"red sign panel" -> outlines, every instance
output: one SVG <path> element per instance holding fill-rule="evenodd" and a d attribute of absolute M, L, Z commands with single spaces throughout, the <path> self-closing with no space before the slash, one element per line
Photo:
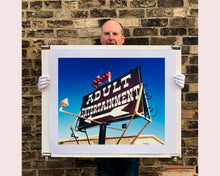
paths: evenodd
<path fill-rule="evenodd" d="M 83 97 L 83 100 L 81 108 L 81 116 L 97 121 L 102 122 L 113 122 L 126 119 L 131 117 L 134 113 L 139 93 L 140 87 L 140 83 L 142 83 L 140 70 L 140 66 L 139 68 L 134 69 L 122 76 L 117 79 L 102 86 L 97 89 L 89 94 Z M 94 122 L 80 118 L 79 123 L 78 129 L 84 129 L 98 124 Z M 140 105 L 138 111 L 140 113 L 144 113 L 143 100 L 141 100 Z"/>

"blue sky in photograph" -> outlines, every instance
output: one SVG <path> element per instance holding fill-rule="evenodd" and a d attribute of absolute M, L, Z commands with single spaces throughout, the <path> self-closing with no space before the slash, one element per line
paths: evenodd
<path fill-rule="evenodd" d="M 76 114 L 80 112 L 83 97 L 91 92 L 96 91 L 92 84 L 97 75 L 101 76 L 110 71 L 112 81 L 125 74 L 136 67 L 141 66 L 142 79 L 146 93 L 150 92 L 152 96 L 148 101 L 148 105 L 153 108 L 152 115 L 157 111 L 156 117 L 152 117 L 152 121 L 142 133 L 142 135 L 154 135 L 165 142 L 165 58 L 59 58 L 58 65 L 58 103 L 68 97 L 69 105 L 62 110 Z M 61 139 L 70 138 L 71 134 L 70 128 L 73 122 L 76 117 L 59 111 L 58 116 L 58 138 Z M 144 118 L 138 118 L 133 120 L 124 136 L 137 135 L 138 133 L 147 122 Z M 106 137 L 114 137 L 119 136 L 123 133 L 120 131 L 107 128 Z M 99 126 L 87 128 L 88 136 L 99 135 Z M 111 127 L 122 128 L 122 124 L 128 123 L 128 120 L 124 121 L 112 123 Z M 77 132 L 81 137 L 85 137 L 85 133 Z M 103 86 L 107 81 L 102 84 Z"/>

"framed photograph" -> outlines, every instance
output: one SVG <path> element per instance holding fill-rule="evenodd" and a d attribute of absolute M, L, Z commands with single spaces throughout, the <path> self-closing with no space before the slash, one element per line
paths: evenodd
<path fill-rule="evenodd" d="M 57 157 L 168 157 L 177 156 L 181 157 L 181 90 L 176 84 L 173 78 L 177 73 L 181 73 L 181 48 L 177 46 L 75 46 L 68 46 L 50 46 L 42 50 L 42 75 L 48 75 L 51 79 L 50 85 L 42 94 L 42 154 L 46 156 Z"/>

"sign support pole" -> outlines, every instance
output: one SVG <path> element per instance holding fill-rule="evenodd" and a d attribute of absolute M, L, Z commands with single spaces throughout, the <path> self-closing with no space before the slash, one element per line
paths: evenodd
<path fill-rule="evenodd" d="M 140 104 L 140 100 L 142 95 L 143 87 L 143 82 L 142 84 L 141 82 L 140 87 L 138 98 L 136 103 L 136 107 L 135 108 L 134 113 L 127 126 L 122 134 L 117 142 L 118 145 L 121 139 L 124 135 L 127 130 L 127 129 L 135 116 L 138 111 L 139 106 Z"/>
<path fill-rule="evenodd" d="M 145 119 L 148 121 L 142 129 L 134 139 L 131 143 L 131 144 L 135 144 L 134 143 L 136 140 L 147 126 L 150 122 L 152 122 L 150 113 L 148 104 L 147 99 L 145 95 L 146 95 L 144 90 L 143 89 L 145 98 L 147 109 L 147 113 L 149 118 Z"/>
<path fill-rule="evenodd" d="M 73 123 L 71 127 L 69 128 L 72 129 L 73 129 L 73 127 L 78 119 L 78 118 L 80 118 L 76 116 L 76 118 Z M 81 110 L 78 115 L 79 117 L 81 115 Z"/>
<path fill-rule="evenodd" d="M 74 131 L 72 130 L 74 129 L 71 129 L 73 136 L 77 144 L 79 145 L 79 143 L 76 136 L 75 135 Z"/>
<path fill-rule="evenodd" d="M 134 140 L 131 142 L 131 145 L 132 143 L 133 145 L 136 140 L 147 126 L 150 122 L 148 121 L 142 129 L 138 134 L 139 135 L 135 136 Z"/>
<path fill-rule="evenodd" d="M 106 130 L 106 124 L 104 123 L 103 122 L 100 126 L 99 136 L 99 140 L 98 144 L 105 144 Z"/>
<path fill-rule="evenodd" d="M 85 135 L 86 133 L 87 140 L 90 146 L 90 142 L 86 129 L 85 131 Z"/>

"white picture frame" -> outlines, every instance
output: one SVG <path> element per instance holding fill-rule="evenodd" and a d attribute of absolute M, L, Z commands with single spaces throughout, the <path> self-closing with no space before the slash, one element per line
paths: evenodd
<path fill-rule="evenodd" d="M 51 45 L 48 49 L 42 49 L 42 75 L 49 75 L 51 79 L 50 85 L 42 94 L 42 155 L 54 157 L 150 157 L 148 158 L 169 157 L 176 156 L 181 157 L 181 90 L 174 81 L 173 78 L 177 73 L 181 73 L 181 47 L 175 46 L 105 46 L 101 45 L 97 46 L 91 46 L 65 45 L 55 46 Z M 165 145 L 58 145 L 58 113 L 59 109 L 58 104 L 58 57 L 66 58 L 75 58 L 73 57 L 82 58 L 115 58 L 113 57 L 122 58 L 165 58 L 165 136 Z"/>

